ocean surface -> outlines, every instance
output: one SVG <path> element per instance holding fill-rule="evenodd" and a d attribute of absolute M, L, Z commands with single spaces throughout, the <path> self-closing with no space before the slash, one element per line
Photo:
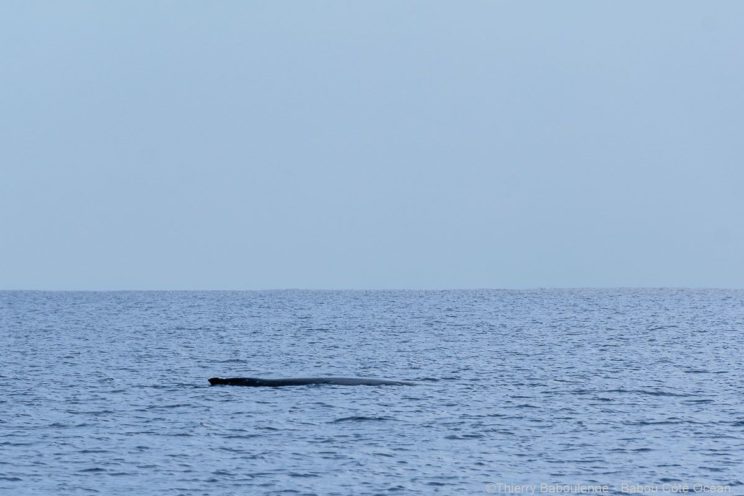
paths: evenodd
<path fill-rule="evenodd" d="M 699 493 L 744 495 L 744 290 L 584 290 L 149 292 L 0 292 L 0 495 L 124 494 L 149 495 L 241 495 L 506 494 L 527 493 L 530 485 L 572 494 L 588 484 L 596 494 L 662 493 L 686 486 Z M 209 387 L 207 379 L 214 376 L 326 376 L 374 377 L 415 381 L 416 386 L 304 386 L 280 388 Z"/>

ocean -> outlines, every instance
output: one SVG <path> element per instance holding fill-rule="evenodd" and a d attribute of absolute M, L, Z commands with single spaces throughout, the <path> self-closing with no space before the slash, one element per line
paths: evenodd
<path fill-rule="evenodd" d="M 112 494 L 163 495 L 217 495 L 538 494 L 635 494 L 687 492 L 744 495 L 744 291 L 664 289 L 568 290 L 336 291 L 78 292 L 0 291 L 0 495 Z M 207 379 L 216 376 L 300 377 L 305 376 L 354 376 L 415 381 L 414 386 L 346 386 L 320 385 L 268 388 L 209 386 Z"/>

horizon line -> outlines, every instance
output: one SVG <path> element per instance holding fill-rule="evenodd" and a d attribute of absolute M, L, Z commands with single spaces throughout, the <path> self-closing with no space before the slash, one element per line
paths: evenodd
<path fill-rule="evenodd" d="M 523 287 L 472 287 L 410 288 L 387 288 L 383 287 L 365 288 L 309 288 L 295 287 L 273 288 L 205 288 L 174 289 L 164 288 L 136 289 L 129 288 L 115 289 L 86 288 L 82 289 L 72 289 L 16 288 L 10 289 L 0 288 L 0 292 L 148 292 L 277 292 L 306 291 L 329 292 L 343 291 L 352 292 L 378 291 L 425 292 L 456 291 L 530 291 L 553 290 L 728 290 L 732 291 L 744 290 L 744 286 L 740 287 L 706 286 L 653 286 L 545 286 Z"/>

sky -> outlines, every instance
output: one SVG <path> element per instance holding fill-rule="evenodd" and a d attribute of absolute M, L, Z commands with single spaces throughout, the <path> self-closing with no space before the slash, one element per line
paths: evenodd
<path fill-rule="evenodd" d="M 239 1 L 149 0 L 116 2 L 7 0 L 0 3 L 0 289 L 395 289 L 587 287 L 744 287 L 744 1 L 399 1 Z"/>

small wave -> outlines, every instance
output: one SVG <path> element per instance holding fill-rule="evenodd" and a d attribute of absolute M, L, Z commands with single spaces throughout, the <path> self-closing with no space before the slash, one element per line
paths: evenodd
<path fill-rule="evenodd" d="M 94 416 L 111 415 L 117 413 L 114 411 L 105 409 L 103 410 L 80 411 L 74 410 L 66 410 L 66 413 L 74 415 L 90 415 Z"/>
<path fill-rule="evenodd" d="M 624 425 L 642 426 L 661 425 L 683 425 L 687 424 L 694 425 L 702 425 L 705 423 L 696 421 L 684 420 L 674 420 L 652 421 L 645 421 L 633 421 L 623 422 Z"/>
<path fill-rule="evenodd" d="M 647 328 L 647 331 L 653 331 L 672 328 L 677 328 L 680 326 L 674 325 L 662 325 L 658 326 Z"/>
<path fill-rule="evenodd" d="M 675 393 L 666 391 L 650 390 L 635 390 L 619 388 L 606 391 L 601 391 L 607 393 L 623 393 L 640 394 L 653 396 L 670 397 L 690 397 L 695 395 L 683 393 Z"/>
<path fill-rule="evenodd" d="M 328 423 L 352 422 L 380 421 L 393 420 L 393 418 L 389 417 L 382 416 L 378 417 L 362 416 L 350 416 L 336 419 Z"/>
<path fill-rule="evenodd" d="M 249 439 L 258 437 L 262 437 L 261 436 L 260 434 L 229 434 L 231 435 L 226 435 L 222 436 L 223 438 L 228 439 Z"/>
<path fill-rule="evenodd" d="M 183 403 L 176 403 L 178 404 L 159 405 L 151 407 L 145 410 L 156 410 L 169 409 L 187 407 L 193 406 L 191 404 Z"/>
<path fill-rule="evenodd" d="M 471 434 L 467 434 L 459 435 L 452 434 L 452 435 L 445 436 L 445 439 L 450 440 L 463 440 L 480 439 L 484 437 L 484 435 L 475 433 Z"/>

